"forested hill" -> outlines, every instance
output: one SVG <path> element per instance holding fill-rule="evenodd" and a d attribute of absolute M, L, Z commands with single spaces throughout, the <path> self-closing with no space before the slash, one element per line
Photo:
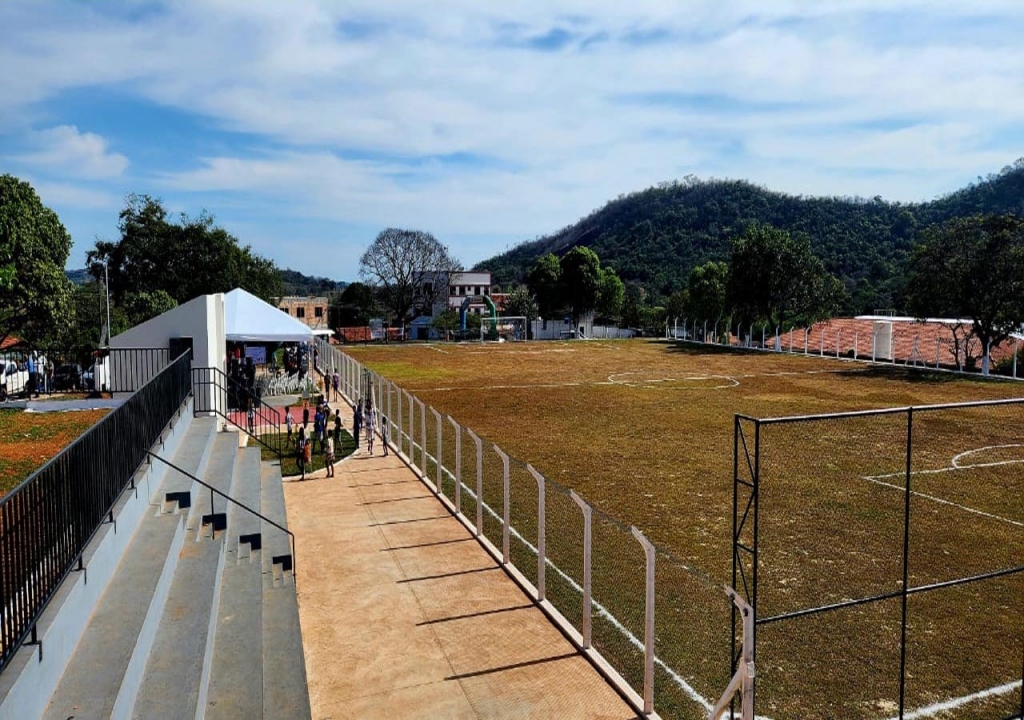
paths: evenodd
<path fill-rule="evenodd" d="M 961 214 L 1014 212 L 1024 217 L 1024 158 L 999 172 L 932 202 L 904 204 L 875 199 L 790 196 L 743 181 L 688 178 L 617 198 L 577 223 L 547 237 L 522 244 L 505 253 L 478 264 L 475 269 L 491 269 L 494 282 L 503 286 L 522 280 L 536 258 L 551 251 L 559 256 L 577 244 L 588 246 L 625 281 L 639 282 L 657 299 L 684 287 L 691 268 L 709 260 L 728 260 L 732 240 L 750 223 L 760 222 L 809 235 L 813 249 L 830 271 L 845 281 L 851 297 L 850 312 L 863 312 L 878 308 L 899 307 L 906 260 L 918 230 Z"/>

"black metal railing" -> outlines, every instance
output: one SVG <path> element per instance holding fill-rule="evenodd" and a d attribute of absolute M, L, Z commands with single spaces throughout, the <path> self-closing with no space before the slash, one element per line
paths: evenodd
<path fill-rule="evenodd" d="M 178 413 L 191 390 L 191 352 L 181 355 L 96 424 L 0 500 L 0 673 L 26 641 L 40 643 L 35 624 L 65 577 L 74 569 L 82 569 L 82 553 L 102 524 L 113 521 L 113 507 L 127 487 L 134 485 L 134 474 L 173 416 Z"/>
<path fill-rule="evenodd" d="M 35 347 L 0 351 L 0 400 L 73 392 L 107 392 L 126 393 L 138 390 L 167 366 L 172 359 L 168 348 L 50 348 Z"/>
<path fill-rule="evenodd" d="M 284 410 L 269 405 L 260 399 L 254 388 L 248 388 L 234 380 L 219 368 L 207 367 L 192 368 L 192 380 L 195 398 L 194 411 L 197 415 L 201 413 L 212 413 L 223 418 L 228 422 L 246 432 L 257 442 L 281 457 L 286 443 L 286 434 L 281 433 L 284 422 Z"/>
<path fill-rule="evenodd" d="M 293 578 L 297 575 L 296 564 L 295 536 L 290 530 L 238 500 L 212 486 L 193 474 L 183 469 L 155 453 L 149 450 L 148 454 L 151 460 L 156 459 L 185 476 L 193 480 L 206 488 L 210 490 L 210 519 L 215 516 L 214 494 L 218 495 L 288 535 L 290 546 L 290 555 L 288 559 L 278 556 L 272 557 L 272 564 L 282 564 L 284 570 L 292 570 Z"/>

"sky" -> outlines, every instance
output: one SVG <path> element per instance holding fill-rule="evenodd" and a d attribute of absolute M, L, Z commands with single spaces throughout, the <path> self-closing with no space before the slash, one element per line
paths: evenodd
<path fill-rule="evenodd" d="M 427 230 L 467 266 L 571 224 L 619 195 L 685 176 L 746 179 L 791 194 L 875 197 L 903 201 L 929 200 L 1006 166 L 1024 154 L 1024 3 L 1019 0 L 630 0 L 524 0 L 513 2 L 378 0 L 176 0 L 168 2 L 0 0 L 0 171 L 29 181 L 75 240 L 68 267 L 81 267 L 96 238 L 117 239 L 117 216 L 129 192 L 159 197 L 172 213 L 213 213 L 218 224 L 280 266 L 339 280 L 357 280 L 359 257 L 385 226 Z"/>

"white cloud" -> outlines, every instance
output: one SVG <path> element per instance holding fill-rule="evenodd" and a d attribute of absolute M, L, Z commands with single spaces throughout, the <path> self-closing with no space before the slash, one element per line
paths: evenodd
<path fill-rule="evenodd" d="M 108 142 L 99 135 L 88 132 L 80 132 L 75 125 L 63 125 L 32 133 L 30 141 L 39 150 L 16 157 L 16 159 L 32 166 L 57 169 L 64 173 L 87 178 L 110 178 L 120 176 L 128 166 L 128 160 L 123 154 L 108 151 Z"/>
<path fill-rule="evenodd" d="M 111 193 L 68 183 L 33 179 L 28 179 L 44 204 L 49 207 L 68 208 L 87 210 L 112 210 L 116 209 L 120 201 L 119 197 Z"/>
<path fill-rule="evenodd" d="M 0 65 L 6 72 L 0 100 L 0 125 L 68 89 L 101 87 L 201 117 L 218 128 L 242 133 L 259 152 L 208 147 L 180 159 L 176 169 L 134 167 L 179 193 L 233 192 L 239 198 L 280 199 L 281 213 L 379 225 L 410 223 L 443 233 L 530 237 L 555 230 L 621 193 L 687 174 L 745 177 L 800 194 L 881 194 L 901 201 L 927 198 L 1012 161 L 1024 146 L 1024 52 L 1015 29 L 1024 27 L 1024 4 L 1016 0 L 841 0 L 694 0 L 682 10 L 675 0 L 635 0 L 629 3 L 531 0 L 510 4 L 449 0 L 424 5 L 417 0 L 276 3 L 245 0 L 181 0 L 144 13 L 132 4 L 74 4 L 7 0 L 0 9 Z M 51 129 L 52 150 L 36 154 L 37 162 L 94 177 L 117 177 L 128 161 L 108 148 L 103 138 L 65 126 Z M 558 27 L 574 37 L 570 46 L 549 53 L 522 46 Z M 582 38 L 600 34 L 606 39 L 581 51 Z M 650 43 L 629 42 L 628 36 L 647 32 Z"/>

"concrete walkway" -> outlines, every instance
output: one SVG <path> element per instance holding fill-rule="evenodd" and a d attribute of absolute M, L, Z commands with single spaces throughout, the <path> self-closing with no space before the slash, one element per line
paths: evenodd
<path fill-rule="evenodd" d="M 367 456 L 365 449 L 336 466 L 336 477 L 284 483 L 289 527 L 295 533 L 298 598 L 312 714 L 314 719 L 369 718 L 633 718 L 637 715 L 574 648 L 464 528 L 397 457 Z"/>

